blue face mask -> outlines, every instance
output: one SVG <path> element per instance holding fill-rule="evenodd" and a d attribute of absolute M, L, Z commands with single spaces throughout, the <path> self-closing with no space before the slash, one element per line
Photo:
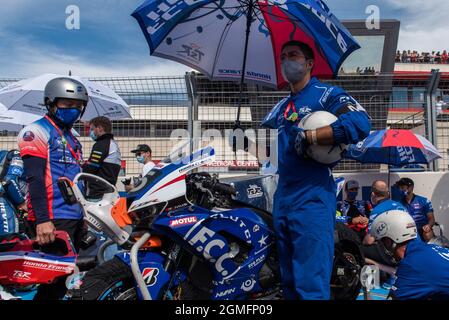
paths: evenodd
<path fill-rule="evenodd" d="M 136 157 L 137 161 L 138 162 L 143 164 L 144 162 L 144 156 L 138 156 Z"/>
<path fill-rule="evenodd" d="M 94 141 L 98 140 L 97 139 L 97 137 L 93 130 L 90 130 L 90 134 L 89 132 L 90 138 Z"/>
<path fill-rule="evenodd" d="M 349 200 L 355 200 L 358 194 L 358 192 L 356 191 L 352 191 L 354 192 L 348 192 L 347 195 Z"/>
<path fill-rule="evenodd" d="M 76 108 L 57 108 L 55 115 L 64 125 L 68 126 L 72 126 L 78 119 L 82 111 Z"/>

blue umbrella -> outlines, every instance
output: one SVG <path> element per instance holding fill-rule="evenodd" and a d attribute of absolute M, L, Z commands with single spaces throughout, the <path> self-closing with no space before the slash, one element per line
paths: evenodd
<path fill-rule="evenodd" d="M 152 55 L 176 61 L 203 72 L 210 80 L 240 80 L 241 90 L 244 82 L 254 82 L 279 88 L 285 86 L 286 82 L 282 75 L 279 59 L 282 45 L 289 40 L 296 40 L 308 44 L 314 52 L 315 60 L 313 75 L 323 77 L 332 77 L 336 76 L 343 62 L 352 52 L 360 47 L 349 32 L 330 11 L 322 0 L 185 0 L 181 1 L 169 0 L 147 0 L 131 14 L 139 23 L 147 41 Z M 238 124 L 241 104 L 240 99 L 237 120 Z"/>
<path fill-rule="evenodd" d="M 349 145 L 345 154 L 345 158 L 355 160 L 362 163 L 379 163 L 397 166 L 402 166 L 411 164 L 428 163 L 441 157 L 439 151 L 426 139 L 420 135 L 416 134 L 409 130 L 403 130 L 387 129 L 372 132 L 366 139 L 355 145 Z"/>

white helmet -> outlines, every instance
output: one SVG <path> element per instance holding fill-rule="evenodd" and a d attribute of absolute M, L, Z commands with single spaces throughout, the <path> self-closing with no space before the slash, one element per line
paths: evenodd
<path fill-rule="evenodd" d="M 346 149 L 346 144 L 341 144 L 337 146 L 333 146 L 313 145 L 309 146 L 306 152 L 309 157 L 320 163 L 327 164 L 331 164 L 341 160 L 342 156 L 342 152 Z M 297 126 L 305 130 L 313 130 L 321 128 L 329 125 L 333 123 L 337 120 L 336 116 L 326 111 L 317 111 L 306 115 Z"/>
<path fill-rule="evenodd" d="M 417 238 L 417 231 L 416 224 L 413 219 L 408 212 L 401 210 L 390 210 L 381 214 L 375 218 L 373 222 L 370 230 L 370 234 L 377 240 L 381 240 L 383 238 L 390 238 L 394 242 L 398 244 L 410 240 Z"/>

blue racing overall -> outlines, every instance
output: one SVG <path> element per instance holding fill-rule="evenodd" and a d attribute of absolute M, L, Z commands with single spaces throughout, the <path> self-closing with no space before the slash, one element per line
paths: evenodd
<path fill-rule="evenodd" d="M 332 272 L 334 243 L 333 237 L 336 207 L 336 188 L 331 169 L 334 165 L 323 165 L 309 158 L 299 157 L 289 142 L 289 129 L 300 121 L 305 115 L 317 111 L 328 111 L 337 116 L 338 120 L 331 125 L 335 144 L 346 143 L 356 143 L 368 135 L 371 127 L 369 117 L 363 107 L 340 88 L 331 86 L 312 78 L 303 90 L 295 94 L 291 94 L 276 105 L 262 122 L 262 126 L 278 130 L 277 150 L 279 182 L 274 197 L 273 212 L 274 226 L 276 231 L 284 295 L 285 299 L 330 299 L 330 281 Z"/>

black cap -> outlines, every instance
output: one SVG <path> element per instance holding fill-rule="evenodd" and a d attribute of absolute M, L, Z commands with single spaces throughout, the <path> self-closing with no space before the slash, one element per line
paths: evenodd
<path fill-rule="evenodd" d="M 405 177 L 397 181 L 395 185 L 398 186 L 414 186 L 414 183 L 412 179 Z"/>
<path fill-rule="evenodd" d="M 147 152 L 153 153 L 152 152 L 152 151 L 150 147 L 148 145 L 144 144 L 139 144 L 135 150 L 131 150 L 132 153 Z"/>

